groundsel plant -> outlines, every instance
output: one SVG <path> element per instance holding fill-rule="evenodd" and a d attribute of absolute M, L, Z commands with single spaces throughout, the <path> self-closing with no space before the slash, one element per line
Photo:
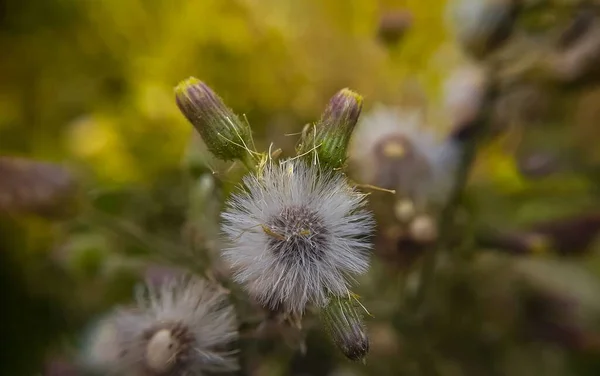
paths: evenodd
<path fill-rule="evenodd" d="M 137 291 L 137 306 L 120 308 L 100 321 L 91 335 L 84 353 L 83 362 L 86 368 L 102 374 L 115 375 L 155 376 L 200 375 L 207 371 L 214 372 L 232 371 L 238 368 L 235 352 L 230 347 L 237 338 L 237 325 L 235 313 L 222 288 L 206 281 L 190 277 L 180 277 L 167 280 L 157 287 L 148 283 Z"/>
<path fill-rule="evenodd" d="M 371 214 L 365 209 L 366 196 L 354 188 L 343 173 L 348 143 L 362 109 L 362 98 L 351 90 L 343 89 L 333 96 L 320 121 L 305 128 L 294 158 L 277 161 L 272 153 L 261 153 L 255 150 L 248 123 L 240 120 L 207 85 L 191 77 L 176 87 L 176 101 L 181 111 L 203 138 L 210 151 L 221 160 L 240 160 L 249 170 L 237 192 L 230 197 L 222 214 L 222 232 L 226 241 L 221 254 L 232 270 L 235 281 L 242 285 L 252 301 L 283 318 L 282 324 L 292 324 L 300 329 L 303 316 L 310 307 L 320 311 L 335 343 L 351 360 L 363 359 L 368 350 L 368 341 L 359 311 L 364 309 L 350 289 L 353 278 L 367 271 L 369 263 L 370 237 L 374 224 Z M 332 302 L 347 302 L 342 310 Z"/>

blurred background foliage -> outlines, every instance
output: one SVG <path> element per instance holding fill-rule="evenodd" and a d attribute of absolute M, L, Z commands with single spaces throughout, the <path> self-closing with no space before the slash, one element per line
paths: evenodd
<path fill-rule="evenodd" d="M 303 125 L 316 120 L 330 97 L 346 86 L 365 96 L 365 112 L 376 103 L 416 105 L 427 113 L 427 125 L 443 133 L 453 125 L 453 115 L 444 111 L 444 81 L 454 69 L 467 63 L 448 21 L 447 3 L 442 0 L 315 0 L 293 1 L 267 0 L 51 0 L 27 1 L 1 0 L 0 11 L 0 154 L 60 163 L 70 167 L 80 186 L 80 195 L 56 209 L 0 216 L 1 275 L 5 317 L 2 329 L 1 374 L 76 375 L 68 365 L 89 322 L 108 308 L 130 299 L 133 285 L 143 276 L 165 273 L 162 267 L 148 267 L 147 257 L 156 264 L 165 264 L 174 249 L 189 248 L 193 268 L 214 256 L 194 248 L 214 240 L 219 206 L 242 172 L 210 158 L 175 104 L 173 88 L 181 79 L 195 75 L 213 87 L 234 110 L 248 117 L 261 150 L 273 143 L 291 155 Z M 516 88 L 501 93 L 492 127 L 495 133 L 481 146 L 466 191 L 468 214 L 461 243 L 478 244 L 484 256 L 455 267 L 441 267 L 426 324 L 412 325 L 412 318 L 405 316 L 401 296 L 411 283 L 410 265 L 373 260 L 372 270 L 358 289 L 373 317 L 368 320 L 372 351 L 366 366 L 345 362 L 323 338 L 323 333 L 308 330 L 307 355 L 278 345 L 278 340 L 247 341 L 243 357 L 245 375 L 422 375 L 559 375 L 598 374 L 600 343 L 597 308 L 600 303 L 598 241 L 600 169 L 599 88 L 589 84 L 569 88 L 520 75 Z M 522 29 L 539 36 L 561 20 L 561 12 L 527 18 Z M 12 169 L 0 167 L 0 188 L 7 189 Z M 544 296 L 528 292 L 537 285 L 551 284 Z M 509 61 L 527 59 L 518 48 Z M 45 188 L 51 190 L 61 185 L 56 181 Z M 84 214 L 71 217 L 74 208 Z"/>

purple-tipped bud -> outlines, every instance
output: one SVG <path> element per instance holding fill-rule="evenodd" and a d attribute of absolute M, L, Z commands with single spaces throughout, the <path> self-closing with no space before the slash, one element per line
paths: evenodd
<path fill-rule="evenodd" d="M 306 155 L 308 159 L 315 155 L 310 151 L 315 151 L 319 159 L 319 163 L 326 168 L 335 169 L 342 167 L 346 159 L 346 153 L 349 141 L 362 109 L 362 97 L 358 94 L 348 89 L 342 89 L 332 97 L 319 122 L 302 139 L 297 151 L 299 155 Z"/>
<path fill-rule="evenodd" d="M 234 112 L 227 107 L 219 96 L 209 87 L 204 83 L 192 77 L 181 82 L 175 89 L 176 102 L 180 110 L 202 137 L 210 152 L 220 159 L 224 160 L 243 159 L 247 158 L 248 149 L 252 144 L 251 130 L 248 124 L 240 119 Z"/>
<path fill-rule="evenodd" d="M 336 345 L 347 358 L 354 361 L 360 361 L 365 358 L 369 350 L 369 341 L 360 312 L 361 308 L 353 296 L 343 297 L 332 297 L 328 304 L 321 311 L 321 319 L 329 334 Z"/>

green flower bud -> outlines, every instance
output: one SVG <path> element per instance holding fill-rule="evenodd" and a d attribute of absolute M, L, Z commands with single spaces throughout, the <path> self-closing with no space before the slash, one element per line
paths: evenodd
<path fill-rule="evenodd" d="M 209 87 L 204 83 L 192 77 L 183 81 L 175 88 L 176 102 L 182 113 L 201 135 L 210 152 L 218 158 L 224 160 L 231 160 L 236 159 L 247 160 L 249 153 L 249 148 L 253 145 L 250 126 L 243 121 L 225 105 L 220 97 Z"/>
<path fill-rule="evenodd" d="M 319 122 L 304 135 L 297 150 L 299 155 L 305 155 L 307 159 L 315 157 L 312 151 L 316 152 L 321 166 L 330 169 L 336 169 L 342 167 L 346 159 L 346 153 L 349 140 L 360 115 L 362 107 L 362 97 L 358 94 L 348 89 L 343 89 L 336 94 L 331 99 Z"/>
<path fill-rule="evenodd" d="M 351 295 L 347 297 L 332 297 L 327 305 L 320 312 L 321 319 L 327 331 L 336 345 L 347 358 L 354 361 L 362 361 L 367 354 L 369 349 L 369 340 L 367 336 L 360 311 L 362 309 L 355 297 Z"/>

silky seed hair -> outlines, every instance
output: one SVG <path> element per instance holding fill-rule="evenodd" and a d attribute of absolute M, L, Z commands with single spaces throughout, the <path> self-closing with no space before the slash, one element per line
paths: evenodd
<path fill-rule="evenodd" d="M 365 208 L 365 196 L 349 185 L 345 176 L 338 171 L 325 171 L 296 159 L 289 159 L 278 164 L 273 162 L 258 174 L 249 174 L 243 180 L 245 188 L 233 195 L 228 201 L 226 210 L 222 214 L 222 229 L 228 243 L 222 253 L 234 271 L 235 280 L 244 286 L 250 295 L 266 308 L 301 315 L 308 303 L 323 307 L 329 295 L 347 295 L 349 286 L 354 276 L 364 273 L 368 268 L 370 242 L 369 238 L 374 224 L 371 214 Z"/>
<path fill-rule="evenodd" d="M 138 290 L 136 296 L 137 304 L 134 309 L 118 309 L 104 325 L 110 324 L 114 330 L 112 340 L 119 356 L 107 358 L 108 362 L 104 365 L 96 363 L 95 369 L 100 369 L 110 375 L 158 376 L 201 375 L 206 371 L 217 372 L 233 371 L 238 368 L 235 352 L 231 350 L 231 345 L 237 338 L 237 326 L 233 307 L 228 303 L 224 290 L 203 280 L 188 277 L 169 279 L 157 287 L 149 283 Z"/>

